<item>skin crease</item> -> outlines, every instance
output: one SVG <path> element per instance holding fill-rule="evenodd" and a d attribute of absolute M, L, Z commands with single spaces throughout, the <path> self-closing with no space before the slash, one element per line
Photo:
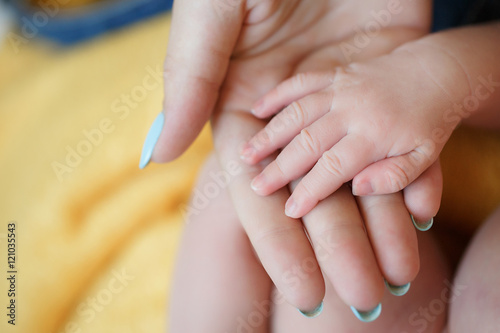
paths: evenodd
<path fill-rule="evenodd" d="M 299 308 L 308 310 L 316 307 L 321 300 L 323 293 L 321 286 L 325 283 L 315 282 L 316 276 L 321 277 L 317 272 L 312 272 L 307 279 L 307 283 L 291 290 L 287 288 L 287 282 L 282 279 L 290 268 L 285 266 L 277 267 L 277 263 L 283 264 L 288 262 L 282 256 L 283 252 L 287 251 L 287 256 L 292 254 L 301 259 L 289 261 L 291 266 L 299 265 L 291 262 L 299 263 L 307 260 L 309 253 L 306 248 L 300 248 L 298 240 L 293 242 L 293 246 L 289 247 L 287 243 L 277 247 L 270 245 L 269 238 L 263 238 L 266 244 L 262 243 L 262 234 L 269 223 L 262 219 L 266 223 L 259 225 L 253 217 L 256 210 L 264 212 L 266 203 L 262 200 L 262 205 L 248 206 L 248 199 L 242 202 L 234 201 L 239 218 L 250 238 L 266 270 L 270 275 L 279 290 L 283 292 L 287 300 Z M 215 146 L 218 153 L 220 165 L 225 165 L 231 161 L 239 159 L 238 155 L 239 147 L 244 140 L 249 137 L 266 123 L 255 120 L 250 114 L 239 111 L 238 107 L 232 109 L 234 101 L 240 103 L 245 100 L 245 94 L 238 87 L 245 87 L 248 77 L 255 73 L 265 75 L 266 63 L 261 61 L 257 63 L 255 68 L 250 68 L 249 63 L 241 64 L 234 60 L 234 67 L 231 67 L 227 78 L 228 91 L 223 90 L 219 104 L 225 108 L 213 118 L 213 122 Z M 355 281 L 363 280 L 361 284 L 367 286 L 363 293 L 342 294 L 343 300 L 348 304 L 364 310 L 368 310 L 374 307 L 380 299 L 383 286 L 377 276 L 381 273 L 373 272 L 372 273 L 358 276 Z M 404 284 L 414 279 L 418 268 L 418 255 L 410 243 L 405 247 L 407 251 L 397 254 L 409 259 L 406 265 L 412 269 L 404 270 L 392 269 L 388 268 L 383 271 L 394 271 L 391 282 L 395 284 Z M 260 171 L 258 166 L 248 178 L 239 177 L 229 189 L 232 198 L 236 198 L 244 193 L 246 198 L 251 198 L 250 179 Z M 278 208 L 282 213 L 284 205 L 283 199 L 287 194 L 278 192 L 272 197 L 266 197 L 281 202 Z M 347 280 L 336 290 L 350 290 L 349 285 L 359 285 Z M 366 264 L 370 261 L 368 256 L 359 256 L 359 260 Z M 387 263 L 393 266 L 399 259 Z M 275 219 L 274 228 L 280 229 Z M 275 231 L 264 232 L 272 235 Z M 240 78 L 245 84 L 239 84 Z M 241 97 L 233 100 L 234 96 Z M 291 225 L 287 221 L 284 225 Z M 345 263 L 339 266 L 346 267 Z"/>
<path fill-rule="evenodd" d="M 245 45 L 241 38 L 259 28 L 253 25 L 246 33 L 235 28 L 245 15 L 229 16 L 223 20 L 213 19 L 218 14 L 201 2 L 176 2 L 166 67 L 165 126 L 153 155 L 153 161 L 166 161 L 176 157 L 187 147 L 211 112 L 212 105 L 219 101 L 212 121 L 215 145 L 220 165 L 224 165 L 239 160 L 238 152 L 241 144 L 264 127 L 265 122 L 255 119 L 248 111 L 256 100 L 283 80 L 295 73 L 344 64 L 346 60 L 339 50 L 340 42 L 353 42 L 355 36 L 345 22 L 364 22 L 372 20 L 367 6 L 362 10 L 350 2 L 334 7 L 338 2 L 327 2 L 329 10 L 322 12 L 320 17 L 311 17 L 314 24 L 300 34 L 292 24 L 285 24 L 272 36 L 262 41 L 262 49 L 257 54 L 247 55 L 243 52 L 232 58 L 230 64 L 227 58 L 239 37 L 238 45 Z M 312 258 L 317 266 L 313 251 L 300 222 L 284 216 L 283 208 L 289 192 L 285 189 L 265 198 L 258 198 L 250 188 L 250 180 L 261 171 L 264 165 L 248 166 L 241 164 L 242 174 L 232 181 L 228 188 L 240 221 L 264 267 L 279 290 L 283 292 L 285 299 L 296 307 L 305 310 L 315 309 L 324 297 L 324 279 L 318 270 L 312 270 L 301 282 L 300 287 L 290 283 L 287 274 L 294 267 Z M 402 14 L 394 15 L 391 25 L 384 29 L 363 51 L 356 55 L 357 59 L 372 57 L 389 52 L 402 43 L 425 34 L 428 26 L 428 4 L 420 1 L 418 6 L 410 2 L 402 2 L 406 13 L 411 13 L 411 19 Z M 379 302 L 384 287 L 379 278 L 382 274 L 379 268 L 360 278 L 359 282 L 367 286 L 363 293 L 343 294 L 343 301 L 362 310 L 369 310 Z M 405 284 L 414 278 L 418 269 L 418 255 L 411 244 L 402 255 L 411 258 L 408 263 L 410 269 L 382 268 L 384 272 L 392 272 L 390 282 L 394 284 Z M 436 204 L 411 213 L 423 220 L 435 215 L 439 201 L 441 188 L 425 186 L 419 189 Z M 308 7 L 301 2 L 293 12 L 283 16 L 279 11 L 270 16 L 269 20 L 301 20 Z M 193 20 L 182 20 L 188 13 L 200 18 L 196 25 L 192 25 Z M 211 30 L 203 20 L 215 20 L 219 23 Z M 374 9 L 385 9 L 386 2 L 372 3 Z M 262 30 L 267 33 L 272 25 L 263 21 Z M 221 44 L 220 28 L 229 32 Z M 373 257 L 358 258 L 368 266 Z M 208 37 L 202 40 L 194 38 L 202 31 Z M 391 266 L 400 259 L 385 261 Z M 201 57 L 199 50 L 207 51 L 206 57 Z M 217 94 L 221 81 L 225 84 Z M 187 86 L 191 89 L 176 89 Z M 229 63 L 228 70 L 223 69 Z"/>
<path fill-rule="evenodd" d="M 301 74 L 282 83 L 256 103 L 252 111 L 261 119 L 276 114 L 266 127 L 252 138 L 243 150 L 244 159 L 253 165 L 282 147 L 280 154 L 251 184 L 259 195 L 268 195 L 299 177 L 304 177 L 287 202 L 287 215 L 296 218 L 304 216 L 321 200 L 333 193 L 344 183 L 353 178 L 354 193 L 364 195 L 375 189 L 378 194 L 397 192 L 404 188 L 435 162 L 449 137 L 467 111 L 458 112 L 453 118 L 447 114 L 455 105 L 460 105 L 477 91 L 484 101 L 472 113 L 486 113 L 497 116 L 490 106 L 499 100 L 498 93 L 489 94 L 487 86 L 474 91 L 482 82 L 476 78 L 491 76 L 491 62 L 486 61 L 489 53 L 500 54 L 500 47 L 491 47 L 492 40 L 499 39 L 495 23 L 485 27 L 446 32 L 429 36 L 413 43 L 406 44 L 387 55 L 359 64 L 352 63 L 333 72 Z M 464 43 L 485 56 L 471 57 L 460 49 Z M 387 174 L 382 181 L 373 180 L 374 170 L 379 174 Z M 369 183 L 369 191 L 358 188 Z M 437 130 L 440 134 L 439 140 L 435 140 Z"/>
<path fill-rule="evenodd" d="M 175 3 L 167 55 L 165 63 L 165 126 L 153 155 L 153 162 L 167 162 L 179 156 L 194 139 L 203 125 L 209 118 L 219 95 L 219 89 L 226 78 L 229 60 L 247 62 L 249 68 L 251 63 L 270 64 L 266 59 L 274 60 L 277 68 L 272 67 L 268 78 L 262 78 L 255 82 L 253 102 L 280 82 L 291 75 L 302 59 L 321 48 L 344 41 L 352 42 L 347 39 L 355 34 L 351 26 L 354 21 L 361 27 L 375 19 L 370 15 L 370 9 L 379 10 L 386 10 L 388 4 L 386 0 L 371 1 L 371 6 L 359 6 L 350 2 L 327 0 L 316 1 L 313 7 L 306 1 L 228 1 L 227 4 L 238 4 L 224 7 L 216 2 L 199 2 L 183 0 Z M 417 5 L 407 1 L 401 1 L 402 13 L 393 16 L 385 30 L 396 27 L 410 30 L 403 34 L 399 43 L 419 36 L 428 31 L 430 23 L 429 1 L 422 1 Z M 367 57 L 375 43 L 370 43 L 358 56 Z M 252 24 L 255 11 L 263 19 Z M 268 13 L 261 14 L 263 6 L 268 8 Z M 179 89 L 188 85 L 191 89 Z M 388 45 L 387 49 L 392 49 L 394 45 Z M 193 94 L 199 98 L 192 99 Z M 182 19 L 189 16 L 190 20 Z"/>
<path fill-rule="evenodd" d="M 230 70 L 226 73 L 224 66 L 229 63 L 227 55 L 233 52 L 230 38 L 221 44 L 216 30 L 221 30 L 221 26 L 212 25 L 218 28 L 210 32 L 201 24 L 205 31 L 194 29 L 180 29 L 194 34 L 193 30 L 200 35 L 210 36 L 202 39 L 207 43 L 181 45 L 182 41 L 172 47 L 166 65 L 168 76 L 167 84 L 166 113 L 172 121 L 167 121 L 153 160 L 164 161 L 174 158 L 184 150 L 200 129 L 195 126 L 182 126 L 182 124 L 203 123 L 209 116 L 217 98 L 220 84 L 225 80 L 219 112 L 214 120 L 216 143 L 221 163 L 233 160 L 237 154 L 238 145 L 262 128 L 264 123 L 257 123 L 245 114 L 251 104 L 278 83 L 296 72 L 323 69 L 317 62 L 318 58 L 324 60 L 329 56 L 330 61 L 342 65 L 342 60 L 337 47 L 320 44 L 308 58 L 315 60 L 302 67 L 298 62 L 290 66 L 290 62 L 302 60 L 293 50 L 304 56 L 304 44 L 300 44 L 301 38 L 289 43 L 287 39 L 279 47 L 280 53 L 271 48 L 246 59 L 244 55 L 233 58 Z M 250 232 L 252 219 L 259 219 L 266 215 L 279 216 L 277 206 L 282 205 L 287 195 L 286 191 L 267 201 L 261 201 L 252 196 L 248 191 L 250 180 L 260 169 L 243 167 L 243 175 L 236 183 L 231 185 L 232 199 L 242 219 L 242 223 L 250 237 L 255 236 Z M 363 57 L 375 56 L 389 51 L 402 42 L 419 36 L 422 33 L 409 30 L 409 34 L 402 34 L 401 39 L 393 38 L 384 39 L 384 34 L 377 41 L 382 43 L 374 47 L 370 46 L 357 56 Z M 205 16 L 210 21 L 210 11 L 202 10 L 186 11 L 176 17 L 189 17 L 188 14 L 198 18 L 202 23 Z M 227 37 L 226 31 L 234 32 L 241 37 L 241 31 L 228 19 L 223 22 L 228 24 L 222 27 Z M 414 183 L 425 187 L 426 181 L 419 180 L 436 177 L 436 172 L 432 175 L 417 179 Z M 193 41 L 187 33 L 179 33 L 177 39 Z M 302 298 L 305 294 L 290 296 L 294 301 L 308 303 Z M 405 201 L 408 207 L 407 197 L 417 198 L 419 195 L 406 195 L 417 191 L 405 191 Z M 426 212 L 424 207 L 422 211 L 411 211 L 417 216 L 425 216 Z M 192 88 L 181 92 L 173 87 L 184 87 L 188 85 Z M 228 49 L 215 49 L 210 46 L 224 44 Z M 252 129 L 245 131 L 241 125 L 251 123 Z M 246 208 L 242 198 L 251 201 Z M 262 233 L 253 239 L 262 241 Z M 339 15 L 336 22 L 342 22 L 343 15 Z M 258 254 L 263 260 L 266 250 Z M 180 52 L 176 54 L 175 50 L 185 50 L 184 54 Z M 230 127 L 242 129 L 240 133 Z M 181 128 L 176 132 L 173 128 L 177 126 Z M 306 39 L 314 40 L 309 34 Z M 276 279 L 279 274 L 271 274 Z M 266 234 L 273 235 L 273 230 Z M 342 40 L 338 38 L 333 44 Z M 173 26 L 181 27 L 181 23 Z M 274 259 L 271 252 L 269 258 Z M 254 245 L 257 251 L 259 247 Z M 297 249 L 288 248 L 292 251 Z"/>
<path fill-rule="evenodd" d="M 182 142 L 187 146 L 197 132 L 197 128 L 185 126 L 176 132 L 171 128 L 191 122 L 204 122 L 210 114 L 212 107 L 217 99 L 220 83 L 225 80 L 217 115 L 214 119 L 215 136 L 220 165 L 236 160 L 240 143 L 249 138 L 264 126 L 264 122 L 258 122 L 247 114 L 253 102 L 281 81 L 296 72 L 318 70 L 342 64 L 342 57 L 335 45 L 322 45 L 309 55 L 309 62 L 305 61 L 306 65 L 296 63 L 290 66 L 289 59 L 295 59 L 290 55 L 294 49 L 304 50 L 304 44 L 299 44 L 300 38 L 290 43 L 283 43 L 279 48 L 280 52 L 264 52 L 247 59 L 241 58 L 233 59 L 227 75 L 224 69 L 224 56 L 233 52 L 212 52 L 220 57 L 199 56 L 211 49 L 209 45 L 217 45 L 217 32 L 207 30 L 204 25 L 205 32 L 196 31 L 201 35 L 208 36 L 206 45 L 195 44 L 190 50 L 188 46 L 173 45 L 173 55 L 178 48 L 186 51 L 184 55 L 195 54 L 198 59 L 184 58 L 178 54 L 166 59 L 174 61 L 167 65 L 169 77 L 167 84 L 166 115 L 170 114 L 171 122 L 166 121 L 165 130 L 155 153 L 155 158 L 166 160 L 174 158 L 183 151 Z M 267 230 L 267 233 L 255 235 L 250 231 L 259 231 L 259 227 L 252 229 L 252 222 L 261 219 L 268 222 L 272 221 L 269 216 L 283 218 L 280 214 L 283 204 L 288 195 L 287 191 L 281 191 L 272 198 L 263 201 L 256 197 L 248 190 L 251 178 L 261 171 L 262 167 L 243 167 L 242 176 L 232 183 L 230 187 L 232 199 L 246 233 L 252 238 L 257 239 L 257 244 L 253 244 L 262 261 L 267 254 L 274 260 L 273 253 L 268 253 L 257 245 L 261 245 L 266 235 L 289 234 L 290 230 L 297 231 L 295 227 L 288 230 L 281 229 Z M 357 56 L 376 56 L 387 52 L 406 40 L 418 37 L 418 32 L 410 37 L 407 35 L 398 40 L 394 35 L 385 39 L 384 34 L 376 40 L 381 43 L 374 47 L 370 46 Z M 203 17 L 210 21 L 210 11 L 190 11 L 186 10 L 183 15 L 179 14 L 178 18 L 193 16 L 199 18 L 203 23 Z M 288 300 L 313 304 L 313 301 L 301 298 L 317 294 L 317 290 L 307 289 L 312 294 L 289 295 Z M 175 86 L 183 87 L 188 84 L 195 86 L 188 93 L 179 91 Z M 180 33 L 177 40 L 189 40 L 189 34 Z M 239 31 L 229 24 L 224 31 Z M 419 179 L 412 184 L 420 184 L 425 187 L 426 182 Z M 278 272 L 270 275 L 277 281 L 280 277 Z M 293 224 L 292 220 L 283 219 L 284 224 Z M 343 16 L 339 15 L 337 22 L 342 22 Z M 405 189 L 405 200 L 410 196 Z M 296 248 L 285 248 L 285 250 L 296 251 Z M 180 0 L 176 8 L 182 8 Z M 296 256 L 299 260 L 291 260 L 300 263 L 300 257 Z M 199 98 L 193 99 L 193 92 Z M 327 62 L 331 63 L 327 66 L 321 67 Z M 174 65 L 177 58 L 177 71 Z M 179 66 L 184 63 L 192 66 Z M 317 60 L 325 60 L 324 64 Z M 270 241 L 263 245 L 271 245 Z M 419 196 L 413 194 L 413 199 Z M 420 212 L 421 217 L 426 213 Z M 197 6 L 204 6 L 198 2 Z M 426 179 L 435 177 L 435 174 Z M 360 301 L 370 302 L 365 299 Z M 176 24 L 179 28 L 182 24 Z M 348 40 L 349 36 L 343 36 Z M 365 294 L 371 294 L 368 290 Z M 340 36 L 337 42 L 341 41 Z"/>
<path fill-rule="evenodd" d="M 351 283 L 347 284 L 347 288 L 336 288 L 332 283 L 336 285 L 343 283 L 342 279 L 354 278 L 349 273 L 363 268 L 360 261 L 353 260 L 351 249 L 339 247 L 334 253 L 335 235 L 344 232 L 340 227 L 345 219 L 361 224 L 357 204 L 368 214 L 378 215 L 372 220 L 373 224 L 394 214 L 399 218 L 407 218 L 407 213 L 401 204 L 402 211 L 394 208 L 396 204 L 389 202 L 402 200 L 400 193 L 362 198 L 373 202 L 361 201 L 357 203 L 346 187 L 342 189 L 322 202 L 304 218 L 304 224 L 312 233 L 321 235 L 313 238 L 315 251 L 322 269 L 328 275 L 334 270 L 341 270 L 343 274 L 335 274 L 336 279 L 331 282 L 327 278 L 323 313 L 315 319 L 305 318 L 274 289 L 271 281 L 256 257 L 230 200 L 229 194 L 223 188 L 220 195 L 210 199 L 206 208 L 199 215 L 193 214 L 188 218 L 179 250 L 170 300 L 168 332 L 206 332 L 210 333 L 231 332 L 285 332 L 289 333 L 308 332 L 320 333 L 325 332 L 351 332 L 395 333 L 420 331 L 428 333 L 440 333 L 445 323 L 445 310 L 428 322 L 418 315 L 418 308 L 429 304 L 435 299 L 440 299 L 442 290 L 447 288 L 443 281 L 451 281 L 450 273 L 437 245 L 432 236 L 432 231 L 418 234 L 421 251 L 421 270 L 405 297 L 392 296 L 386 289 L 382 297 L 383 309 L 381 317 L 371 323 L 364 323 L 355 318 L 336 290 L 345 293 L 364 293 L 364 287 Z M 201 191 L 208 183 L 213 183 L 210 173 L 220 173 L 221 169 L 213 155 L 202 169 L 196 188 Z M 344 237 L 337 237 L 345 246 L 350 242 Z M 336 265 L 335 262 L 347 260 L 348 265 Z M 380 211 L 369 212 L 370 207 L 377 207 Z M 304 271 L 309 267 L 307 262 L 302 266 Z M 411 320 L 416 312 L 418 317 Z"/>

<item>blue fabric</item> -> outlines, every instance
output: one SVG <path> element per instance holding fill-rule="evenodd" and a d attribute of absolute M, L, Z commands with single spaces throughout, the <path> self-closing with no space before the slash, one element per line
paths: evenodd
<path fill-rule="evenodd" d="M 460 26 L 497 20 L 500 20 L 500 0 L 434 0 L 433 21 L 432 31 L 437 31 Z"/>
<path fill-rule="evenodd" d="M 438 31 L 458 26 L 463 22 L 464 16 L 471 4 L 471 0 L 434 0 L 433 20 L 433 24 L 432 31 Z"/>
<path fill-rule="evenodd" d="M 48 15 L 43 9 L 33 10 L 33 8 L 27 5 L 28 0 L 4 0 L 11 4 L 16 10 L 21 26 L 29 30 L 36 30 L 36 34 L 52 39 L 62 44 L 69 45 L 93 37 L 106 31 L 112 30 L 171 9 L 174 0 L 108 0 L 74 10 L 61 10 L 55 15 L 49 18 L 46 24 L 38 24 L 34 15 Z M 434 0 L 433 22 L 432 31 L 438 31 L 467 24 L 495 19 L 500 19 L 500 0 Z M 58 0 L 41 0 L 42 4 L 58 4 Z"/>
<path fill-rule="evenodd" d="M 85 40 L 107 31 L 117 29 L 126 25 L 171 9 L 174 0 L 120 0 L 116 1 L 112 0 L 104 1 L 78 8 L 79 9 L 54 10 L 50 12 L 50 6 L 44 8 L 43 4 L 52 4 L 52 8 L 58 8 L 58 0 L 49 0 L 41 1 L 42 8 L 34 9 L 27 5 L 27 1 L 12 0 L 8 2 L 15 8 L 21 27 L 21 31 L 36 31 L 36 34 L 56 41 L 64 45 L 68 45 Z"/>

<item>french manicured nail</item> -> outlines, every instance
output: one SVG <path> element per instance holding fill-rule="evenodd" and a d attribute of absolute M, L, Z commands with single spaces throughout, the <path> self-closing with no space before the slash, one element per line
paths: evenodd
<path fill-rule="evenodd" d="M 248 144 L 245 144 L 240 152 L 240 156 L 242 160 L 250 162 L 251 160 L 254 156 L 256 152 L 255 148 L 252 146 Z"/>
<path fill-rule="evenodd" d="M 298 309 L 299 312 L 304 316 L 308 318 L 314 318 L 318 316 L 322 313 L 323 309 L 323 302 L 321 302 L 321 304 L 313 310 L 311 311 L 303 311 Z"/>
<path fill-rule="evenodd" d="M 434 217 L 429 220 L 425 222 L 421 223 L 422 222 L 418 222 L 414 219 L 413 215 L 411 215 L 411 219 L 416 229 L 420 230 L 421 231 L 426 231 L 430 229 L 433 225 L 433 221 Z"/>
<path fill-rule="evenodd" d="M 408 283 L 404 285 L 400 286 L 395 285 L 391 284 L 387 281 L 384 279 L 385 284 L 390 293 L 396 296 L 402 296 L 406 294 L 410 288 L 411 284 L 412 283 Z"/>
<path fill-rule="evenodd" d="M 369 195 L 373 193 L 373 188 L 370 182 L 361 182 L 363 183 L 356 184 L 353 186 L 352 191 L 353 195 Z"/>
<path fill-rule="evenodd" d="M 145 141 L 143 147 L 140 161 L 139 168 L 142 169 L 148 165 L 150 161 L 152 155 L 156 144 L 159 138 L 163 128 L 165 118 L 162 111 L 156 118 L 153 123 L 148 133 Z"/>
<path fill-rule="evenodd" d="M 296 214 L 298 209 L 298 205 L 293 198 L 289 198 L 286 203 L 285 206 L 285 214 L 290 217 L 295 217 Z"/>
<path fill-rule="evenodd" d="M 354 314 L 360 321 L 365 322 L 371 322 L 375 320 L 381 315 L 382 306 L 380 302 L 375 308 L 369 311 L 360 311 L 355 308 L 351 305 L 351 309 Z"/>

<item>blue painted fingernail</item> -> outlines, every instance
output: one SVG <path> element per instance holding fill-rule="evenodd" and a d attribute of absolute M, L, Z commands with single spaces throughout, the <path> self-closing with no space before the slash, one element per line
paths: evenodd
<path fill-rule="evenodd" d="M 150 161 L 152 155 L 156 144 L 159 138 L 163 128 L 164 122 L 164 115 L 162 111 L 156 118 L 153 123 L 148 133 L 145 141 L 143 147 L 140 161 L 139 168 L 142 169 L 148 165 Z"/>
<path fill-rule="evenodd" d="M 308 318 L 314 318 L 320 315 L 323 310 L 323 302 L 321 302 L 321 304 L 313 310 L 311 311 L 303 311 L 298 309 L 299 312 L 304 316 Z"/>
<path fill-rule="evenodd" d="M 421 231 L 426 231 L 430 229 L 433 225 L 433 219 L 435 218 L 431 218 L 429 221 L 422 223 L 415 221 L 413 215 L 409 215 L 411 216 L 411 219 L 416 229 L 420 230 Z"/>
<path fill-rule="evenodd" d="M 395 285 L 391 284 L 387 281 L 384 279 L 385 284 L 390 293 L 396 296 L 402 296 L 406 294 L 410 288 L 411 284 L 412 283 L 408 283 L 404 285 L 400 286 Z"/>
<path fill-rule="evenodd" d="M 354 314 L 360 321 L 365 322 L 371 322 L 375 320 L 381 315 L 382 306 L 380 302 L 375 308 L 369 311 L 359 311 L 351 305 L 351 309 Z"/>

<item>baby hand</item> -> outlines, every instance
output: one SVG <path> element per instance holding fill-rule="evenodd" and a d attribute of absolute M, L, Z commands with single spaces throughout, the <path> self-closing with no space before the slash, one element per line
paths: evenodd
<path fill-rule="evenodd" d="M 278 149 L 285 147 L 277 158 L 270 164 L 252 182 L 253 189 L 260 195 L 268 195 L 292 181 L 304 176 L 288 200 L 286 206 L 286 214 L 291 217 L 300 218 L 309 212 L 318 202 L 337 190 L 343 183 L 353 180 L 353 194 L 360 195 L 392 193 L 402 190 L 438 159 L 440 151 L 458 123 L 445 118 L 445 111 L 452 102 L 450 96 L 457 95 L 442 88 L 453 84 L 442 84 L 443 80 L 453 83 L 453 75 L 445 76 L 426 65 L 425 59 L 418 58 L 411 51 L 401 50 L 368 62 L 353 64 L 337 69 L 333 72 L 300 74 L 282 83 L 256 103 L 253 112 L 259 119 L 278 114 L 242 148 L 241 157 L 250 164 L 257 163 Z M 457 90 L 462 89 L 461 85 L 455 85 Z"/>

